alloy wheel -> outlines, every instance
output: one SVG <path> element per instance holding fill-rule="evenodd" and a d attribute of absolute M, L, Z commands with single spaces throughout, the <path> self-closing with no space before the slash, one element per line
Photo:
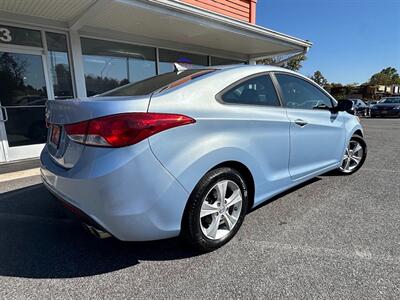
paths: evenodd
<path fill-rule="evenodd" d="M 209 191 L 204 198 L 200 212 L 200 226 L 203 234 L 208 238 L 214 240 L 222 239 L 230 233 L 235 226 L 240 216 L 242 208 L 242 203 L 243 199 L 241 190 L 235 182 L 230 180 L 223 180 L 214 185 Z"/>
<path fill-rule="evenodd" d="M 348 145 L 345 152 L 340 170 L 345 173 L 350 173 L 357 168 L 362 160 L 364 154 L 364 150 L 362 146 L 359 142 L 355 140 L 351 140 Z"/>

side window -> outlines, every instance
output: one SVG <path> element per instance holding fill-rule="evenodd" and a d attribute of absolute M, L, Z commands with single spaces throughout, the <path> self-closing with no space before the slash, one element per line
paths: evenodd
<path fill-rule="evenodd" d="M 310 109 L 329 107 L 332 107 L 332 103 L 330 98 L 323 92 L 318 88 L 310 83 L 304 80 L 294 76 L 283 74 L 275 74 L 281 89 L 287 108 Z"/>
<path fill-rule="evenodd" d="M 278 97 L 271 79 L 269 75 L 263 75 L 254 77 L 240 83 L 223 94 L 221 98 L 225 103 L 242 104 L 258 105 L 271 106 L 280 106 L 280 103 Z"/>

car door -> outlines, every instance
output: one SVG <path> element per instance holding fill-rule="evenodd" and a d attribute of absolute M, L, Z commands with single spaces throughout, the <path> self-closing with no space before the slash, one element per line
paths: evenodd
<path fill-rule="evenodd" d="M 236 128 L 236 135 L 242 139 L 240 143 L 244 148 L 257 162 L 261 174 L 253 174 L 256 178 L 256 203 L 283 189 L 290 181 L 290 175 L 288 171 L 289 149 L 289 128 L 290 124 L 286 114 L 286 110 L 281 103 L 270 75 L 266 73 L 262 73 L 248 77 L 232 85 L 217 95 L 217 99 L 225 105 L 224 109 L 224 113 L 234 119 L 234 123 L 227 124 L 226 126 Z"/>
<path fill-rule="evenodd" d="M 345 140 L 345 131 L 343 118 L 339 113 L 335 113 L 330 110 L 333 106 L 333 100 L 322 89 L 312 82 L 301 77 L 286 73 L 276 73 L 275 76 L 279 86 L 279 90 L 285 106 L 287 109 L 287 116 L 290 122 L 290 141 L 289 172 L 293 181 L 322 170 L 331 168 L 337 165 L 341 160 L 343 152 Z"/>

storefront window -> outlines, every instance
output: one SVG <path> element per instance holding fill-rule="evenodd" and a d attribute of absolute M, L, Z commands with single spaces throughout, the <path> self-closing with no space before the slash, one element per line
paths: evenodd
<path fill-rule="evenodd" d="M 156 76 L 156 61 L 155 48 L 113 42 L 86 38 L 81 39 L 87 94 L 89 96 L 96 95 L 126 84 L 139 81 L 152 76 Z"/>
<path fill-rule="evenodd" d="M 160 74 L 169 72 L 174 71 L 174 63 L 180 63 L 195 67 L 204 66 L 208 66 L 208 57 L 204 55 L 200 55 L 194 54 L 175 51 L 163 49 L 159 49 L 159 66 Z"/>
<path fill-rule="evenodd" d="M 211 56 L 211 66 L 226 65 L 242 64 L 246 63 L 245 62 L 237 60 L 229 59 L 218 57 Z"/>
<path fill-rule="evenodd" d="M 47 92 L 43 62 L 41 55 L 33 54 L 27 54 L 8 52 L 0 52 L 0 105 L 7 111 L 8 121 L 4 123 L 9 147 L 12 147 L 44 143 L 46 139 L 46 128 L 44 119 L 45 109 L 44 105 L 47 99 Z"/>
<path fill-rule="evenodd" d="M 71 73 L 69 61 L 68 56 L 68 50 L 66 36 L 67 35 L 54 33 L 46 32 L 46 37 L 48 49 L 50 65 L 50 70 L 52 78 L 54 93 L 56 99 L 66 99 L 74 97 L 71 77 Z"/>

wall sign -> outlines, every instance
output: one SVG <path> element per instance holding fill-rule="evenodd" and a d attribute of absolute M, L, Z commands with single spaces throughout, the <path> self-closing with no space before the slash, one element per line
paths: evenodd
<path fill-rule="evenodd" d="M 29 29 L 10 26 L 2 25 L 0 23 L 0 44 L 2 43 L 19 45 L 35 47 L 38 47 L 42 48 L 42 38 L 40 30 L 35 30 Z"/>
<path fill-rule="evenodd" d="M 0 40 L 3 42 L 11 42 L 12 40 L 11 34 L 10 30 L 6 28 L 1 28 L 0 26 Z"/>

